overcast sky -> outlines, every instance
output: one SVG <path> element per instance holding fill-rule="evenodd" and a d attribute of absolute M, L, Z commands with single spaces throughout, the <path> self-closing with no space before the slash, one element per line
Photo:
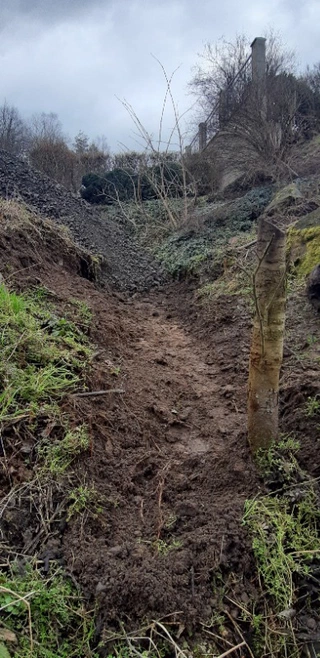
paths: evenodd
<path fill-rule="evenodd" d="M 104 133 L 113 152 L 121 150 L 123 144 L 130 149 L 138 148 L 131 119 L 117 97 L 126 100 L 132 105 L 145 127 L 152 133 L 157 133 L 165 89 L 165 83 L 159 66 L 152 55 L 158 58 L 169 73 L 180 66 L 174 77 L 173 92 L 181 113 L 187 110 L 195 100 L 188 95 L 187 84 L 192 76 L 192 69 L 206 41 L 214 43 L 223 36 L 232 42 L 236 34 L 245 33 L 250 39 L 262 35 L 270 27 L 280 31 L 287 46 L 295 49 L 301 67 L 320 61 L 320 0 L 27 0 L 0 0 L 0 44 L 1 88 L 0 103 L 4 101 L 17 106 L 23 116 L 28 117 L 35 112 L 54 112 L 58 114 L 66 133 L 74 137 L 80 129 L 93 138 Z M 173 122 L 172 113 L 168 110 L 165 122 L 167 129 Z"/>

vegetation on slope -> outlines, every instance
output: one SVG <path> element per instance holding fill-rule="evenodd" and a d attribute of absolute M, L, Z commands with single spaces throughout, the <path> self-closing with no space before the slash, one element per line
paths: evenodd
<path fill-rule="evenodd" d="M 0 287 L 0 338 L 2 359 L 0 367 L 0 423 L 4 464 L 8 464 L 7 457 L 15 450 L 23 456 L 27 477 L 22 487 L 10 487 L 2 500 L 1 516 L 15 494 L 23 500 L 30 499 L 36 503 L 45 530 L 51 525 L 48 516 L 49 495 L 59 499 L 60 508 L 70 509 L 70 514 L 76 511 L 72 478 L 64 476 L 78 455 L 88 450 L 90 443 L 89 431 L 85 425 L 74 425 L 63 409 L 63 401 L 68 394 L 83 386 L 92 354 L 87 332 L 90 315 L 84 305 L 75 304 L 72 320 L 58 315 L 47 290 L 39 287 L 27 293 L 17 294 L 3 283 Z M 59 658 L 91 656 L 90 643 L 94 628 L 92 614 L 86 612 L 81 596 L 70 576 L 60 566 L 37 559 L 10 555 L 5 538 L 10 536 L 9 528 L 5 534 L 2 554 L 7 554 L 7 563 L 1 564 L 0 577 L 0 654 L 1 658 Z M 12 483 L 10 470 L 5 474 Z"/>

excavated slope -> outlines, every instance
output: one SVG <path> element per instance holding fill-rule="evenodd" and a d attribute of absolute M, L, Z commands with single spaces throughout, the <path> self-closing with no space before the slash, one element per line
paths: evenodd
<path fill-rule="evenodd" d="M 159 267 L 134 241 L 120 226 L 110 220 L 103 219 L 97 210 L 88 205 L 85 201 L 74 195 L 61 185 L 57 184 L 48 177 L 35 170 L 23 159 L 15 157 L 0 149 L 0 195 L 5 198 L 21 200 L 33 210 L 68 227 L 77 243 L 94 253 L 101 254 L 105 260 L 104 278 L 122 290 L 133 292 L 137 290 L 146 290 L 161 283 L 164 277 Z"/>

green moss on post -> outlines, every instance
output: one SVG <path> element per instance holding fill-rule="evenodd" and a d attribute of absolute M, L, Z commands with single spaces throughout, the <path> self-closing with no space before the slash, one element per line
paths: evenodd
<path fill-rule="evenodd" d="M 302 229 L 291 228 L 288 232 L 287 245 L 290 260 L 295 269 L 295 272 L 298 277 L 304 277 L 309 275 L 316 265 L 320 263 L 320 226 Z"/>

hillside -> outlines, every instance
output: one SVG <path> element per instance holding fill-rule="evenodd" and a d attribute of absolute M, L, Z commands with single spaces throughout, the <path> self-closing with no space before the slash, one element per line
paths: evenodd
<path fill-rule="evenodd" d="M 203 201 L 189 226 L 174 232 L 156 222 L 144 226 L 138 220 L 135 241 L 121 219 L 97 212 L 22 162 L 0 153 L 0 315 L 3 357 L 0 373 L 1 475 L 0 657 L 6 658 L 127 657 L 166 658 L 296 656 L 315 655 L 319 648 L 319 604 L 318 600 L 319 544 L 319 318 L 305 295 L 305 279 L 295 270 L 290 281 L 285 351 L 281 385 L 281 446 L 269 454 L 263 468 L 252 461 L 246 441 L 246 390 L 252 309 L 249 286 L 237 265 L 252 263 L 256 221 L 260 214 L 285 206 L 288 223 L 314 211 L 318 204 L 314 184 L 298 184 L 300 197 L 291 191 L 280 198 L 273 188 L 258 188 L 236 198 Z"/>
<path fill-rule="evenodd" d="M 0 151 L 0 193 L 3 198 L 21 201 L 31 210 L 68 227 L 74 239 L 79 245 L 96 254 L 100 254 L 103 258 L 102 277 L 105 282 L 112 282 L 120 289 L 132 291 L 146 289 L 152 285 L 161 283 L 162 278 L 161 271 L 139 246 L 121 230 L 117 224 L 109 219 L 107 223 L 102 221 L 100 215 L 91 208 L 87 203 L 41 173 L 34 170 L 23 160 L 12 156 L 4 151 Z"/>

